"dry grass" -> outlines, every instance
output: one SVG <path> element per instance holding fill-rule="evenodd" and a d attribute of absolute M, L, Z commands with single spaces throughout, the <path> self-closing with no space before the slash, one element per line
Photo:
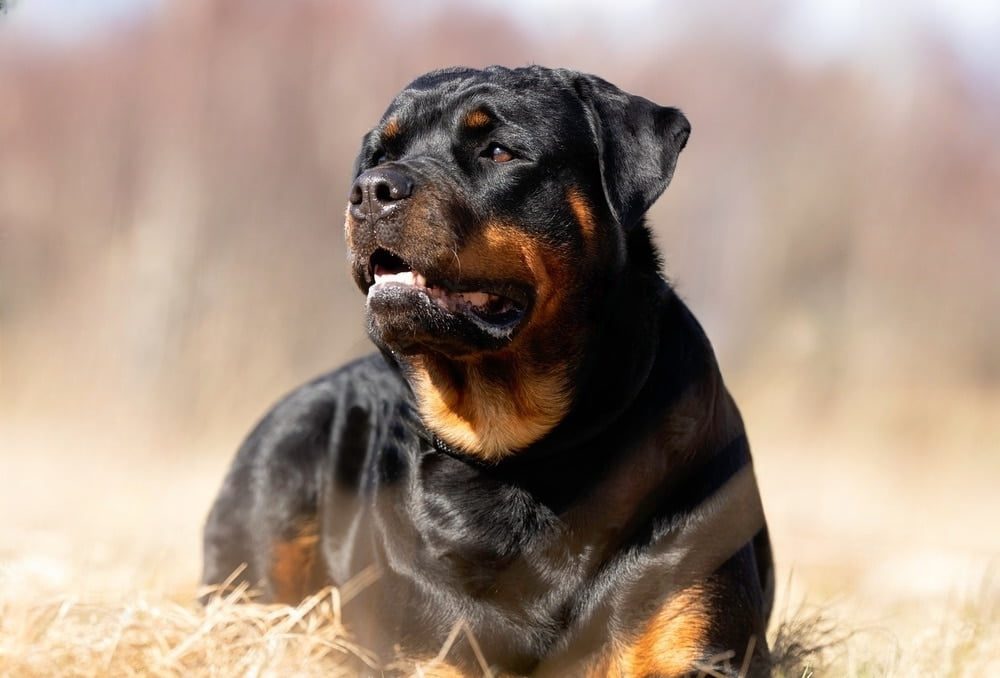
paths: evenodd
<path fill-rule="evenodd" d="M 941 678 L 996 675 L 1000 668 L 1000 599 L 996 588 L 984 588 L 981 595 L 958 604 L 937 609 L 925 607 L 927 621 L 943 613 L 941 621 L 929 622 L 908 641 L 880 628 L 851 629 L 849 621 L 838 620 L 821 612 L 800 613 L 778 624 L 771 637 L 775 661 L 775 673 L 778 678 L 807 678 L 811 676 L 845 676 L 858 678 L 900 676 L 933 676 Z"/>
<path fill-rule="evenodd" d="M 238 604 L 246 592 L 240 589 L 200 607 L 196 588 L 200 526 L 231 454 L 226 444 L 212 441 L 198 447 L 147 447 L 92 439 L 82 448 L 73 431 L 31 423 L 0 430 L 0 465 L 9 479 L 0 498 L 0 604 L 0 676 L 224 676 L 355 675 L 368 656 L 350 638 L 351 598 L 364 580 L 318 594 L 297 607 Z M 992 484 L 996 470 L 989 458 L 962 458 L 959 447 L 921 466 L 867 454 L 868 448 L 842 438 L 811 446 L 806 456 L 795 441 L 785 444 L 758 426 L 758 468 L 778 560 L 779 598 L 770 637 L 780 678 L 1000 675 L 1000 581 L 984 574 L 995 573 L 1000 536 L 985 523 L 1000 505 Z M 408 667 L 413 675 L 434 675 L 434 664 Z"/>
<path fill-rule="evenodd" d="M 363 667 L 377 667 L 371 654 L 353 642 L 344 622 L 343 607 L 367 582 L 365 576 L 340 588 L 328 587 L 310 597 L 297 606 L 254 604 L 245 585 L 219 587 L 230 592 L 206 591 L 207 601 L 203 607 L 193 601 L 182 603 L 141 591 L 117 602 L 86 602 L 70 597 L 32 604 L 3 604 L 0 622 L 0 676 L 164 676 L 353 676 Z M 444 668 L 449 651 L 465 627 L 455 626 L 436 658 L 420 664 L 400 659 L 393 667 L 413 676 L 434 676 L 436 668 Z M 485 675 L 490 672 L 471 635 Z"/>
<path fill-rule="evenodd" d="M 364 582 L 322 590 L 296 607 L 250 603 L 244 586 L 223 595 L 213 593 L 204 608 L 192 600 L 181 602 L 149 592 L 137 591 L 114 600 L 95 601 L 73 596 L 54 597 L 48 600 L 0 600 L 0 675 L 7 676 L 317 676 L 351 676 L 363 665 L 375 666 L 365 650 L 353 643 L 344 621 L 344 606 Z M 1000 591 L 988 580 L 976 595 L 948 608 L 941 622 L 927 624 L 908 648 L 881 629 L 855 629 L 826 610 L 801 608 L 792 613 L 784 612 L 770 635 L 778 678 L 808 678 L 814 676 L 993 676 L 1000 668 Z M 405 666 L 412 676 L 433 675 L 436 664 L 446 659 L 449 641 L 431 664 Z M 718 675 L 710 666 L 705 666 L 704 675 Z M 462 630 L 456 627 L 450 641 Z"/>
<path fill-rule="evenodd" d="M 353 645 L 342 623 L 340 592 L 324 589 L 297 607 L 238 603 L 245 592 L 242 588 L 226 596 L 213 598 L 204 608 L 139 593 L 116 603 L 90 603 L 71 598 L 23 606 L 5 606 L 0 629 L 0 674 L 18 676 L 118 676 L 353 675 L 344 664 L 345 658 L 367 659 L 363 649 Z"/>

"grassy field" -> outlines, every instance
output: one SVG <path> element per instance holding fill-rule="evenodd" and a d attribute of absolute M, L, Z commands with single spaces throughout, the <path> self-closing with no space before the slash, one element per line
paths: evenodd
<path fill-rule="evenodd" d="M 47 596 L 30 603 L 5 603 L 0 639 L 0 669 L 5 676 L 122 676 L 353 675 L 343 662 L 349 657 L 370 661 L 363 649 L 352 643 L 344 622 L 345 612 L 349 618 L 350 598 L 341 591 L 326 589 L 296 607 L 240 604 L 239 593 L 213 600 L 203 608 L 144 591 L 134 591 L 96 602 L 79 595 Z M 778 676 L 981 676 L 996 674 L 1000 623 L 994 590 L 991 604 L 985 597 L 954 608 L 923 609 L 927 617 L 942 615 L 939 624 L 926 624 L 908 644 L 886 629 L 846 630 L 848 622 L 815 611 L 786 613 L 770 634 Z M 407 665 L 412 676 L 433 675 L 439 659 L 420 665 Z M 703 675 L 717 675 L 707 665 Z M 447 643 L 438 657 L 447 658 Z"/>
<path fill-rule="evenodd" d="M 231 454 L 227 441 L 211 440 L 179 448 L 119 431 L 113 437 L 78 427 L 56 428 L 52 422 L 18 422 L 4 427 L 0 444 L 5 483 L 0 505 L 0 672 L 1 676 L 209 675 L 337 675 L 345 655 L 365 657 L 364 650 L 351 644 L 349 633 L 351 587 L 319 593 L 298 608 L 236 604 L 232 596 L 203 607 L 196 604 L 201 522 Z M 779 593 L 770 639 L 779 663 L 779 676 L 980 676 L 1000 673 L 1000 581 L 995 568 L 1000 539 L 994 524 L 1000 505 L 993 488 L 996 459 L 964 457 L 960 437 L 950 437 L 950 455 L 925 456 L 911 450 L 897 435 L 893 444 L 868 437 L 846 435 L 796 438 L 777 433 L 764 425 L 755 432 L 756 463 L 778 559 Z M 433 675 L 433 666 L 414 666 L 413 675 Z M 974 447 L 975 429 L 968 429 L 968 446 Z"/>
<path fill-rule="evenodd" d="M 538 63 L 590 71 L 661 104 L 681 106 L 695 128 L 670 189 L 648 213 L 672 280 L 705 327 L 746 421 L 776 559 L 779 587 L 771 639 L 784 676 L 1000 676 L 1000 293 L 996 260 L 1000 245 L 1000 87 L 995 52 L 952 31 L 958 25 L 985 27 L 970 3 L 894 3 L 888 11 L 851 10 L 851 3 L 617 2 L 605 18 L 576 3 L 422 2 L 406 14 L 391 2 L 148 2 L 47 3 L 7 2 L 0 37 L 0 675 L 334 675 L 343 657 L 365 654 L 349 643 L 350 589 L 317 597 L 298 609 L 197 602 L 201 525 L 239 439 L 280 392 L 371 347 L 364 335 L 363 298 L 347 275 L 341 218 L 359 140 L 396 92 L 419 73 L 441 66 Z M 130 17 L 85 29 L 84 9 L 127 5 Z M 81 28 L 79 39 L 40 40 L 32 27 Z M 523 23 L 528 4 L 550 8 Z"/>

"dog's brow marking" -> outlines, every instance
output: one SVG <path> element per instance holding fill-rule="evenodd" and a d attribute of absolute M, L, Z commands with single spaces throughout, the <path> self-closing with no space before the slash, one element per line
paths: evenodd
<path fill-rule="evenodd" d="M 487 126 L 492 122 L 491 116 L 484 111 L 478 109 L 467 112 L 463 119 L 463 123 L 466 127 L 473 128 L 479 128 Z"/>
<path fill-rule="evenodd" d="M 392 117 L 387 122 L 382 131 L 382 135 L 383 139 L 388 140 L 397 137 L 401 131 L 401 126 L 397 117 Z"/>
<path fill-rule="evenodd" d="M 588 201 L 578 187 L 571 186 L 566 189 L 566 198 L 574 217 L 578 223 L 585 241 L 589 245 L 593 240 L 596 233 L 596 222 L 594 214 Z"/>

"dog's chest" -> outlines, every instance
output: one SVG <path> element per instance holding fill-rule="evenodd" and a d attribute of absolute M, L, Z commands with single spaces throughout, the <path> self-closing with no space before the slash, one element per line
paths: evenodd
<path fill-rule="evenodd" d="M 572 616 L 572 607 L 601 557 L 592 544 L 577 540 L 579 535 L 543 499 L 516 482 L 439 453 L 422 440 L 407 452 L 394 449 L 374 456 L 371 476 L 376 480 L 361 495 L 372 537 L 355 543 L 367 554 L 350 558 L 357 566 L 367 562 L 379 571 L 379 577 L 354 608 L 363 607 L 367 631 L 376 643 L 391 639 L 416 652 L 437 651 L 456 622 L 465 621 L 488 653 L 508 658 L 512 665 L 529 665 L 556 641 Z"/>
<path fill-rule="evenodd" d="M 438 588 L 450 590 L 457 595 L 500 601 L 514 585 L 524 593 L 534 585 L 546 589 L 531 572 L 557 567 L 564 568 L 573 555 L 568 552 L 564 523 L 544 500 L 516 482 L 426 448 L 408 458 L 397 482 L 380 484 L 373 498 L 376 525 L 389 563 Z"/>

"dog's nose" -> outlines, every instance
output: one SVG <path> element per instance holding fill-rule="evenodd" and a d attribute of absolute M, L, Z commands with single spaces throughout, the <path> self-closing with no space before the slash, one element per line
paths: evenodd
<path fill-rule="evenodd" d="M 411 195 L 414 187 L 412 179 L 402 172 L 391 168 L 375 168 L 362 173 L 353 184 L 349 197 L 351 214 L 359 219 L 368 219 L 376 221 L 386 215 L 402 201 Z"/>

